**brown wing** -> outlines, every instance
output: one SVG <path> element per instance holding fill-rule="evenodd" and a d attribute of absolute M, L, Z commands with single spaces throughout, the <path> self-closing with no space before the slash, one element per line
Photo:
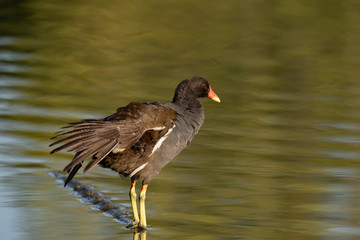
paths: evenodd
<path fill-rule="evenodd" d="M 76 153 L 73 159 L 64 169 L 64 171 L 69 171 L 75 166 L 79 165 L 87 158 L 91 156 L 95 156 L 86 167 L 84 172 L 88 171 L 104 158 L 116 148 L 120 149 L 124 149 L 133 145 L 138 141 L 145 131 L 152 129 L 160 129 L 169 128 L 177 117 L 175 112 L 156 103 L 130 103 L 128 106 L 118 109 L 116 113 L 104 119 L 90 119 L 79 122 L 72 123 L 66 127 L 71 129 L 60 132 L 53 138 L 64 137 L 49 146 L 63 144 L 50 152 L 54 153 L 64 149 Z"/>

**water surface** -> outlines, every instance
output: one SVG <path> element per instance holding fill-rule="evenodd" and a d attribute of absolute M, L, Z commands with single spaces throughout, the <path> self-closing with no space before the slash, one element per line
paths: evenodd
<path fill-rule="evenodd" d="M 204 98 L 206 117 L 204 125 L 189 147 L 167 166 L 150 185 L 147 200 L 147 211 L 149 224 L 148 239 L 330 239 L 352 240 L 360 238 L 360 177 L 359 151 L 360 133 L 360 89 L 359 72 L 360 54 L 359 3 L 355 1 L 238 1 L 212 2 L 206 1 L 126 2 L 72 1 L 3 1 L 0 6 L 0 230 L 4 239 L 40 239 L 61 238 L 65 234 L 73 239 L 132 239 L 133 233 L 125 228 L 125 224 L 109 218 L 80 200 L 47 173 L 60 170 L 72 159 L 70 154 L 49 155 L 49 139 L 66 123 L 82 119 L 107 116 L 131 101 L 170 101 L 176 86 L 181 80 L 195 76 L 206 77 L 222 101 L 221 105 Z M 78 174 L 77 178 L 90 185 L 130 213 L 131 209 L 128 199 L 129 180 L 118 178 L 116 173 L 98 167 L 87 174 Z"/>

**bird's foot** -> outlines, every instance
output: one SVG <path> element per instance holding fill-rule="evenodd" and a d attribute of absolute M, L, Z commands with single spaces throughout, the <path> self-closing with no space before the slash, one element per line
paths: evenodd
<path fill-rule="evenodd" d="M 135 229 L 139 228 L 140 221 L 139 223 L 139 221 L 135 221 L 135 219 L 132 223 L 127 226 L 128 229 Z"/>
<path fill-rule="evenodd" d="M 147 227 L 142 225 L 141 222 L 135 221 L 135 219 L 132 223 L 127 226 L 128 229 L 136 229 L 142 231 L 142 230 L 146 230 L 147 228 Z"/>

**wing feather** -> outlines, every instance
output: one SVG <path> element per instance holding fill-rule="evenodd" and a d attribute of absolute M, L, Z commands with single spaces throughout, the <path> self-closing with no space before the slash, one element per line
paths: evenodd
<path fill-rule="evenodd" d="M 106 139 L 101 139 L 93 144 L 89 147 L 82 151 L 81 152 L 81 153 L 74 157 L 74 158 L 64 169 L 64 171 L 67 171 L 71 169 L 76 165 L 82 162 L 87 158 L 93 155 L 98 155 L 96 154 L 100 153 L 102 148 L 113 148 L 117 145 L 116 141 L 110 141 Z M 106 156 L 99 156 L 99 158 L 103 158 Z"/>
<path fill-rule="evenodd" d="M 103 159 L 112 151 L 116 148 L 124 149 L 130 147 L 136 143 L 148 129 L 159 130 L 170 127 L 176 118 L 176 113 L 172 110 L 154 103 L 130 103 L 128 106 L 118 109 L 116 113 L 106 118 L 100 119 L 89 119 L 78 122 L 74 122 L 63 128 L 53 139 L 62 138 L 49 145 L 51 146 L 60 145 L 50 152 L 53 153 L 63 150 L 65 150 L 77 153 L 72 160 L 63 170 L 66 171 L 74 170 L 73 175 L 75 175 L 84 160 L 90 156 L 94 156 L 92 160 L 86 166 L 84 172 L 89 171 Z"/>
<path fill-rule="evenodd" d="M 96 155 L 87 165 L 84 170 L 84 174 L 85 173 L 90 170 L 102 160 L 112 151 L 118 146 L 117 142 L 116 144 L 110 144 L 102 148 Z"/>

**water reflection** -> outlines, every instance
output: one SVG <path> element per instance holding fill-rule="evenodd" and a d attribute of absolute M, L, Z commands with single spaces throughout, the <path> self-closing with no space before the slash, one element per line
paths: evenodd
<path fill-rule="evenodd" d="M 147 231 L 145 230 L 141 231 L 134 231 L 133 240 L 146 240 L 147 238 Z"/>
<path fill-rule="evenodd" d="M 13 45 L 17 40 L 17 38 L 8 36 L 0 36 L 0 46 L 6 46 Z"/>

